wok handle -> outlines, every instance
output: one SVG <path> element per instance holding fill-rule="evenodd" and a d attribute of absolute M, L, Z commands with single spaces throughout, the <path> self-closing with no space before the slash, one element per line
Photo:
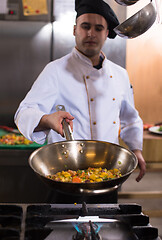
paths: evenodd
<path fill-rule="evenodd" d="M 74 140 L 73 134 L 70 126 L 69 123 L 67 123 L 65 119 L 63 119 L 62 123 L 64 135 L 66 139 L 67 140 L 71 140 L 69 141 Z M 64 105 L 57 105 L 56 108 L 57 111 L 66 111 Z"/>
<path fill-rule="evenodd" d="M 85 189 L 81 188 L 79 189 L 81 194 L 89 195 L 93 195 L 104 194 L 112 192 L 118 189 L 120 185 L 119 183 L 119 185 L 115 185 L 115 186 L 109 188 L 99 189 L 93 190 L 95 189 L 86 189 L 84 188 Z"/>

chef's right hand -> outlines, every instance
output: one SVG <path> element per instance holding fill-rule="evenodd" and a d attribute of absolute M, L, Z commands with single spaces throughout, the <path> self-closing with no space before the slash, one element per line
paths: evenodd
<path fill-rule="evenodd" d="M 62 136 L 64 136 L 63 131 L 62 122 L 64 118 L 69 124 L 73 132 L 73 121 L 71 121 L 75 118 L 69 113 L 64 111 L 58 111 L 56 112 L 51 114 L 43 115 L 40 121 L 38 126 L 35 129 L 35 131 L 39 131 L 47 129 L 52 129 L 58 133 Z"/>

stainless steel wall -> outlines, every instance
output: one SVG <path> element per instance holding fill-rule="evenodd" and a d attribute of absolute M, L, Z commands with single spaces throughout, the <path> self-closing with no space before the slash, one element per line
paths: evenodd
<path fill-rule="evenodd" d="M 51 28 L 50 23 L 48 24 L 41 22 L 36 22 L 0 21 L 0 124 L 13 124 L 13 116 L 20 102 L 23 98 L 40 72 L 44 67 L 50 60 L 50 36 Z"/>

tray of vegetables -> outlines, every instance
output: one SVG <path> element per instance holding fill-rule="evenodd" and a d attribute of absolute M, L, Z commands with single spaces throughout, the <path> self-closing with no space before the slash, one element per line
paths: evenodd
<path fill-rule="evenodd" d="M 12 149 L 16 148 L 17 149 L 36 149 L 43 146 L 43 145 L 38 144 L 35 142 L 33 142 L 24 137 L 17 129 L 13 129 L 5 127 L 6 128 L 0 128 L 0 149 Z M 46 145 L 45 143 L 44 145 Z"/>

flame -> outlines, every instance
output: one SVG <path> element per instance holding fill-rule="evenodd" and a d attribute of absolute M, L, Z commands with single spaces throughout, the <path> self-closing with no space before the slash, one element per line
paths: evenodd
<path fill-rule="evenodd" d="M 90 231 L 90 224 L 89 222 L 87 223 L 72 223 L 73 227 L 75 228 L 77 232 L 81 234 L 83 233 L 83 228 L 84 230 L 86 229 L 88 234 L 92 233 Z M 98 233 L 103 225 L 103 223 L 94 223 L 93 221 L 92 225 L 93 223 L 93 227 L 94 229 L 96 234 Z"/>

